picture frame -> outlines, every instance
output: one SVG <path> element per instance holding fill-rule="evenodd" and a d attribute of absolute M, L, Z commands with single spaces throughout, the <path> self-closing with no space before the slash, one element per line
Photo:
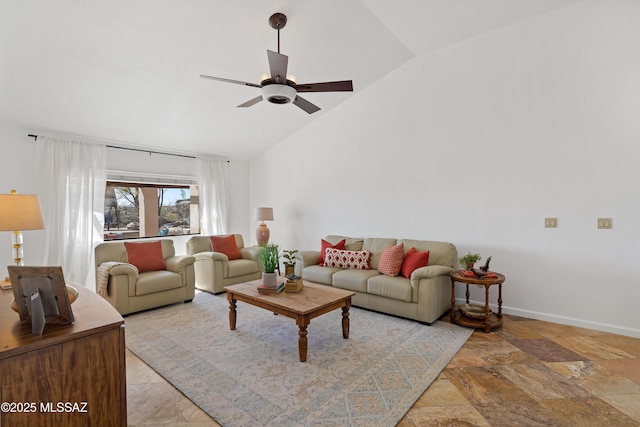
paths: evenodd
<path fill-rule="evenodd" d="M 62 267 L 56 266 L 41 267 L 23 266 L 7 266 L 20 320 L 23 325 L 32 324 L 32 332 L 37 335 L 42 335 L 45 324 L 72 324 L 74 320 L 71 304 L 64 279 Z"/>

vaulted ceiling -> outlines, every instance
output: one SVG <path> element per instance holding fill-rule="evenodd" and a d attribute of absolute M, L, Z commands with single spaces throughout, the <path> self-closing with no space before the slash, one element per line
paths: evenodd
<path fill-rule="evenodd" d="M 578 0 L 233 0 L 58 0 L 0 0 L 0 118 L 37 131 L 94 138 L 169 151 L 215 155 L 248 160 L 325 114 L 414 57 L 570 4 Z M 261 102 L 247 109 L 236 106 L 260 94 L 260 89 L 198 78 L 204 74 L 257 83 L 268 70 L 267 49 L 277 51 L 277 32 L 268 25 L 268 17 L 275 12 L 285 13 L 289 20 L 280 34 L 281 53 L 289 56 L 289 71 L 301 83 L 353 79 L 355 92 L 309 93 L 303 96 L 323 109 L 311 116 L 292 105 L 277 105 Z"/>

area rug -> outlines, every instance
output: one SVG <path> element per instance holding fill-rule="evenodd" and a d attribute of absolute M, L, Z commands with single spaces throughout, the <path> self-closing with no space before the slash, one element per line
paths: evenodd
<path fill-rule="evenodd" d="M 224 294 L 217 296 L 199 291 L 192 303 L 174 305 L 128 316 L 125 320 L 126 346 L 220 424 L 227 426 L 394 426 L 399 421 L 471 335 L 472 330 L 444 322 L 436 322 L 429 326 L 412 321 L 356 308 L 350 310 L 350 334 L 348 339 L 342 339 L 341 309 L 313 319 L 308 329 L 308 354 L 306 363 L 299 362 L 298 352 L 298 329 L 293 320 L 241 302 L 237 302 L 237 330 L 230 331 L 228 318 L 229 306 Z"/>

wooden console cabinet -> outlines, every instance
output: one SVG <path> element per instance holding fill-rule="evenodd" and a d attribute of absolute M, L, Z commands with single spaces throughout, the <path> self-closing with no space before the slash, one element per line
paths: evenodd
<path fill-rule="evenodd" d="M 126 426 L 126 388 L 124 320 L 110 304 L 98 295 L 79 285 L 71 283 L 80 293 L 72 307 L 75 320 L 72 325 L 46 325 L 42 337 L 31 334 L 31 325 L 21 325 L 19 315 L 9 307 L 14 293 L 10 290 L 0 290 L 0 405 L 0 426 Z"/>

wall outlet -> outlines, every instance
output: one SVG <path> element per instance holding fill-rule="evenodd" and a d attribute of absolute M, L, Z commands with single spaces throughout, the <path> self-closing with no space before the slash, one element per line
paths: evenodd
<path fill-rule="evenodd" d="M 597 228 L 600 229 L 611 229 L 612 227 L 612 218 L 598 218 L 597 221 Z"/>
<path fill-rule="evenodd" d="M 544 221 L 545 227 L 546 228 L 557 228 L 557 218 L 545 218 L 545 223 Z"/>

